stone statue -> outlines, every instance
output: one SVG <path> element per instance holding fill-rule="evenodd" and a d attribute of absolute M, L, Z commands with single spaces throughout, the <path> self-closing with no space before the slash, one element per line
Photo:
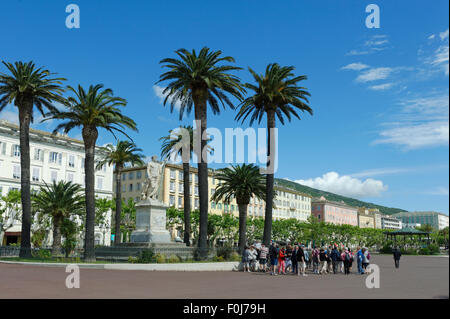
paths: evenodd
<path fill-rule="evenodd" d="M 147 165 L 147 174 L 148 176 L 143 188 L 141 195 L 141 200 L 159 200 L 160 187 L 161 181 L 161 177 L 163 174 L 164 164 L 157 161 L 157 157 L 153 155 L 151 161 Z"/>

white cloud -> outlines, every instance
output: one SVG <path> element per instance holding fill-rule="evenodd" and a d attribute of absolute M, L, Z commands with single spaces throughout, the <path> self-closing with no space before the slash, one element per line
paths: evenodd
<path fill-rule="evenodd" d="M 421 173 L 439 170 L 448 169 L 448 164 L 442 165 L 444 164 L 434 164 L 432 165 L 421 166 L 411 167 L 405 167 L 385 168 L 381 168 L 369 169 L 365 170 L 355 173 L 350 174 L 349 176 L 358 178 L 365 177 L 381 176 L 388 175 L 396 174 L 413 173 Z"/>
<path fill-rule="evenodd" d="M 362 49 L 354 49 L 345 54 L 348 55 L 353 56 L 356 55 L 365 55 L 370 54 L 381 51 L 386 49 L 384 45 L 389 43 L 388 36 L 384 35 L 376 35 L 371 37 L 370 36 L 369 40 L 366 40 L 364 44 Z"/>
<path fill-rule="evenodd" d="M 395 84 L 393 83 L 386 83 L 378 85 L 370 86 L 369 89 L 376 90 L 385 90 L 390 88 Z"/>
<path fill-rule="evenodd" d="M 155 85 L 154 84 L 153 88 L 155 95 L 160 99 L 160 103 L 163 104 L 167 94 L 164 94 L 163 91 L 166 88 Z M 179 110 L 181 106 L 181 103 L 178 101 L 176 101 L 174 107 L 177 110 Z M 173 101 L 172 100 L 170 97 L 167 101 L 166 105 L 171 105 L 169 104 Z"/>
<path fill-rule="evenodd" d="M 448 29 L 444 31 L 439 34 L 440 37 L 443 42 L 445 40 L 448 39 L 449 35 L 449 29 Z"/>
<path fill-rule="evenodd" d="M 19 124 L 18 113 L 14 111 L 6 110 L 4 108 L 4 110 L 0 112 L 0 120 L 4 120 L 17 124 Z"/>
<path fill-rule="evenodd" d="M 365 71 L 359 75 L 356 79 L 357 82 L 366 82 L 385 79 L 389 77 L 389 76 L 393 71 L 393 69 L 388 67 L 381 67 L 377 68 L 373 68 L 366 71 Z"/>
<path fill-rule="evenodd" d="M 430 40 L 435 38 L 435 34 L 433 34 L 429 36 L 428 39 L 430 39 Z"/>
<path fill-rule="evenodd" d="M 369 66 L 365 64 L 358 62 L 356 63 L 352 63 L 342 67 L 341 69 L 344 70 L 352 70 L 359 71 L 363 69 L 369 68 Z"/>
<path fill-rule="evenodd" d="M 449 196 L 449 188 L 447 187 L 438 187 L 434 189 L 429 191 L 425 192 L 425 194 L 432 195 L 445 196 Z"/>
<path fill-rule="evenodd" d="M 369 51 L 365 50 L 352 50 L 350 51 L 349 52 L 345 54 L 351 56 L 360 55 L 365 55 L 370 53 Z"/>
<path fill-rule="evenodd" d="M 335 172 L 329 172 L 319 177 L 313 179 L 301 180 L 296 180 L 297 183 L 318 189 L 346 196 L 358 198 L 380 196 L 382 192 L 386 191 L 388 188 L 382 181 L 369 178 L 369 179 L 362 180 L 348 175 L 341 176 Z"/>

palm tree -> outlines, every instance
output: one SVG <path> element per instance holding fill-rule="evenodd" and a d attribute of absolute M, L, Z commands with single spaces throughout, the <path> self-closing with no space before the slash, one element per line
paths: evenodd
<path fill-rule="evenodd" d="M 175 154 L 181 157 L 183 161 L 183 187 L 184 205 L 183 209 L 184 213 L 184 243 L 188 246 L 190 246 L 190 235 L 191 231 L 190 224 L 190 212 L 191 208 L 190 187 L 189 179 L 190 171 L 190 165 L 189 163 L 192 156 L 193 149 L 193 136 L 194 134 L 192 126 L 182 126 L 180 132 L 171 131 L 169 135 L 161 137 L 159 141 L 163 141 L 161 148 L 161 158 L 169 158 L 174 154 Z M 187 149 L 189 150 L 189 154 L 183 156 L 183 150 Z M 186 140 L 186 136 L 182 133 L 184 132 L 189 134 L 189 141 Z"/>
<path fill-rule="evenodd" d="M 54 133 L 61 130 L 66 134 L 74 128 L 81 127 L 85 150 L 85 185 L 86 207 L 86 219 L 84 252 L 84 261 L 95 261 L 94 238 L 95 222 L 95 148 L 98 135 L 98 129 L 102 128 L 112 133 L 115 138 L 115 132 L 119 132 L 130 138 L 124 131 L 125 127 L 137 131 L 135 122 L 130 118 L 122 114 L 118 107 L 122 107 L 126 106 L 126 100 L 119 97 L 114 97 L 112 89 L 103 89 L 103 84 L 98 84 L 94 86 L 92 84 L 87 91 L 79 85 L 77 90 L 68 85 L 68 89 L 75 97 L 69 97 L 65 105 L 69 108 L 65 111 L 60 111 L 56 110 L 50 113 L 48 119 L 59 119 L 64 121 L 54 129 Z"/>
<path fill-rule="evenodd" d="M 206 134 L 207 124 L 207 104 L 209 104 L 214 115 L 220 113 L 220 103 L 225 109 L 225 104 L 234 109 L 233 103 L 229 100 L 227 93 L 241 101 L 242 95 L 245 91 L 241 86 L 239 78 L 229 73 L 242 68 L 229 65 L 224 65 L 220 62 L 234 62 L 233 58 L 229 56 L 221 57 L 222 51 L 212 51 L 204 46 L 197 55 L 195 50 L 189 51 L 182 49 L 175 51 L 180 59 L 168 58 L 159 61 L 169 70 L 161 75 L 158 83 L 164 81 L 171 81 L 163 91 L 165 96 L 164 106 L 170 98 L 170 108 L 172 113 L 176 103 L 180 103 L 179 112 L 181 121 L 185 112 L 190 113 L 194 105 L 195 120 L 200 124 L 200 150 L 195 150 L 198 160 L 199 191 L 200 203 L 200 222 L 199 249 L 202 257 L 206 251 L 207 242 L 208 208 L 208 180 L 207 155 L 201 151 L 205 149 L 207 142 Z"/>
<path fill-rule="evenodd" d="M 222 182 L 217 187 L 211 199 L 213 201 L 218 201 L 222 200 L 226 203 L 229 204 L 234 197 L 238 205 L 239 215 L 239 249 L 242 253 L 246 244 L 246 229 L 247 209 L 251 198 L 253 197 L 264 200 L 266 199 L 266 186 L 265 177 L 259 172 L 259 168 L 252 164 L 241 164 L 243 165 L 238 165 L 218 170 L 216 178 Z"/>
<path fill-rule="evenodd" d="M 85 201 L 82 192 L 82 188 L 79 184 L 75 184 L 71 182 L 60 181 L 59 183 L 54 182 L 50 185 L 46 184 L 40 187 L 40 191 L 32 197 L 34 209 L 43 215 L 50 215 L 53 223 L 53 235 L 52 254 L 53 256 L 58 255 L 61 249 L 61 227 L 64 221 L 72 216 L 78 215 L 79 216 L 83 213 L 85 206 Z"/>
<path fill-rule="evenodd" d="M 9 104 L 13 103 L 18 109 L 19 117 L 20 139 L 21 182 L 22 221 L 20 257 L 25 258 L 31 257 L 31 215 L 30 182 L 30 162 L 29 129 L 30 123 L 33 122 L 33 107 L 35 107 L 43 116 L 45 108 L 51 111 L 56 109 L 52 103 L 56 102 L 63 103 L 64 99 L 61 95 L 64 90 L 61 85 L 65 78 L 52 78 L 54 74 L 47 70 L 42 68 L 36 68 L 33 62 L 26 63 L 22 62 L 9 63 L 3 62 L 11 74 L 0 73 L 0 112 Z"/>
<path fill-rule="evenodd" d="M 297 83 L 307 79 L 306 75 L 298 76 L 293 75 L 294 66 L 288 66 L 282 67 L 275 63 L 267 66 L 265 74 L 261 75 L 256 74 L 250 67 L 249 70 L 254 78 L 256 85 L 248 83 L 244 86 L 254 92 L 254 95 L 247 98 L 241 103 L 236 119 L 244 122 L 250 115 L 250 126 L 255 121 L 261 122 L 265 113 L 267 117 L 268 140 L 267 138 L 267 167 L 266 182 L 267 186 L 266 195 L 267 200 L 265 211 L 265 220 L 263 240 L 265 245 L 269 245 L 271 236 L 272 220 L 274 173 L 269 167 L 274 164 L 275 154 L 271 153 L 271 150 L 275 150 L 275 141 L 272 134 L 275 127 L 276 117 L 284 125 L 285 122 L 284 117 L 291 121 L 292 115 L 299 119 L 298 110 L 312 114 L 312 109 L 307 105 L 309 93 L 306 88 L 298 86 Z"/>
<path fill-rule="evenodd" d="M 121 213 L 122 207 L 121 190 L 121 181 L 122 171 L 126 164 L 131 164 L 132 166 L 141 165 L 145 165 L 143 160 L 145 156 L 138 152 L 142 152 L 142 149 L 136 147 L 135 143 L 128 141 L 118 141 L 116 146 L 109 144 L 99 150 L 101 157 L 96 166 L 97 169 L 102 169 L 105 165 L 114 166 L 114 172 L 116 177 L 115 220 L 115 231 L 114 244 L 116 245 L 121 243 L 121 233 L 120 229 L 121 223 Z"/>

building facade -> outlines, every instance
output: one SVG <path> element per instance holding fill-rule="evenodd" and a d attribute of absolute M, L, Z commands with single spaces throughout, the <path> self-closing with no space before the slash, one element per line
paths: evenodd
<path fill-rule="evenodd" d="M 449 226 L 449 216 L 438 212 L 428 211 L 423 211 L 419 212 L 402 212 L 392 215 L 399 219 L 406 224 L 414 224 L 429 225 L 435 229 L 441 230 Z"/>
<path fill-rule="evenodd" d="M 358 226 L 361 228 L 376 228 L 376 222 L 375 213 L 364 207 L 359 207 L 358 210 Z"/>
<path fill-rule="evenodd" d="M 402 222 L 401 220 L 391 216 L 385 215 L 384 215 L 381 217 L 382 229 L 389 229 L 398 230 L 403 228 L 402 226 Z"/>
<path fill-rule="evenodd" d="M 84 159 L 85 155 L 83 142 L 60 134 L 54 135 L 48 132 L 30 129 L 30 168 L 31 188 L 32 192 L 37 192 L 41 186 L 62 180 L 77 183 L 84 187 L 85 182 L 84 165 Z M 5 195 L 11 190 L 20 190 L 20 176 L 21 172 L 20 163 L 19 130 L 18 125 L 5 121 L 0 121 L 0 194 Z M 95 176 L 95 189 L 97 197 L 112 199 L 113 194 L 112 187 L 113 168 L 106 165 L 102 170 L 97 170 Z M 100 245 L 110 245 L 110 237 L 111 211 L 106 216 L 104 225 L 95 229 L 95 244 Z M 17 219 L 10 228 L 6 229 L 0 241 L 2 245 L 20 243 L 21 222 Z M 51 230 L 46 244 L 51 245 Z"/>
<path fill-rule="evenodd" d="M 276 185 L 274 186 L 277 196 L 275 203 L 276 207 L 273 211 L 273 219 L 282 219 L 295 218 L 299 220 L 306 221 L 311 214 L 311 196 L 287 188 L 283 188 Z M 184 208 L 184 190 L 182 165 L 173 164 L 167 163 L 164 168 L 163 179 L 163 189 L 162 193 L 163 201 L 166 205 L 180 209 Z M 122 172 L 122 198 L 127 201 L 131 199 L 138 203 L 146 178 L 146 166 L 125 168 Z M 210 199 L 214 193 L 220 181 L 215 178 L 215 171 L 210 168 L 208 176 L 209 198 L 208 202 L 209 204 L 208 211 L 212 214 L 231 214 L 238 216 L 238 208 L 235 198 L 229 203 L 224 203 L 223 201 L 215 202 Z M 190 167 L 190 180 L 191 210 L 199 209 L 198 168 Z M 265 201 L 255 198 L 251 198 L 248 208 L 248 217 L 260 217 L 264 218 L 265 212 Z M 113 188 L 115 191 L 115 178 Z"/>
<path fill-rule="evenodd" d="M 312 200 L 311 208 L 311 212 L 319 221 L 336 224 L 337 225 L 348 224 L 346 225 L 358 226 L 358 208 L 347 205 L 343 202 L 336 202 L 327 200 L 323 197 L 316 199 L 318 198 Z"/>

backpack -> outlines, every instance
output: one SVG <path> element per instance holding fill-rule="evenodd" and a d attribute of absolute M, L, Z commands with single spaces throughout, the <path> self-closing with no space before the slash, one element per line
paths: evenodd
<path fill-rule="evenodd" d="M 345 261 L 350 261 L 351 259 L 351 257 L 349 253 L 345 253 Z"/>

